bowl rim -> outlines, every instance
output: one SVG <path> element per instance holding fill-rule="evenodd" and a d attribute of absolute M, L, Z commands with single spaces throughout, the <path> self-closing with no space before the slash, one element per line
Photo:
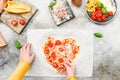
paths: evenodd
<path fill-rule="evenodd" d="M 109 23 L 113 20 L 117 13 L 117 4 L 116 0 L 114 0 L 115 5 L 116 9 L 116 10 L 114 14 L 110 20 L 104 22 L 100 22 L 92 20 L 88 14 L 87 10 L 86 9 L 86 5 L 88 1 L 89 0 L 87 0 L 84 7 L 85 13 L 88 19 L 92 22 L 99 25 L 103 25 Z"/>

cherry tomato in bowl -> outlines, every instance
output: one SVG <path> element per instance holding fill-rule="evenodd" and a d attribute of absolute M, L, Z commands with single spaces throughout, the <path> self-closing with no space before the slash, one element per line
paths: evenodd
<path fill-rule="evenodd" d="M 92 22 L 96 24 L 101 24 L 99 25 L 106 24 L 112 21 L 116 14 L 117 10 L 117 5 L 115 0 L 115 4 L 116 10 L 114 14 L 112 11 L 107 11 L 107 13 L 103 10 L 102 9 L 102 8 L 98 6 L 95 8 L 95 12 L 88 12 L 86 9 L 86 5 L 85 8 L 85 12 L 88 19 Z M 87 3 L 88 3 L 88 2 L 87 1 Z"/>

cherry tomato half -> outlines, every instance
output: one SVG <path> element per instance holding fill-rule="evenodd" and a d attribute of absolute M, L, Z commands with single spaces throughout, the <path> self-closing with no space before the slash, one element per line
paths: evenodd
<path fill-rule="evenodd" d="M 59 61 L 60 63 L 64 62 L 63 58 L 60 58 Z"/>
<path fill-rule="evenodd" d="M 49 47 L 53 47 L 53 43 L 50 41 L 49 40 L 48 45 Z"/>
<path fill-rule="evenodd" d="M 52 59 L 56 59 L 56 56 L 55 52 L 52 52 L 51 55 Z"/>
<path fill-rule="evenodd" d="M 55 44 L 58 45 L 62 44 L 61 43 L 61 41 L 60 40 L 56 40 Z"/>
<path fill-rule="evenodd" d="M 73 51 L 73 54 L 76 54 L 77 52 L 75 48 Z"/>
<path fill-rule="evenodd" d="M 63 52 L 64 50 L 61 46 L 59 49 L 60 52 Z"/>
<path fill-rule="evenodd" d="M 19 23 L 15 20 L 12 20 L 11 23 L 14 27 L 15 26 Z"/>
<path fill-rule="evenodd" d="M 45 54 L 49 54 L 51 52 L 47 49 L 45 49 L 44 52 Z"/>
<path fill-rule="evenodd" d="M 25 20 L 21 19 L 20 18 L 19 22 L 22 26 L 23 25 L 25 24 Z"/>
<path fill-rule="evenodd" d="M 57 68 L 58 66 L 59 65 L 55 62 L 52 64 L 54 68 Z"/>

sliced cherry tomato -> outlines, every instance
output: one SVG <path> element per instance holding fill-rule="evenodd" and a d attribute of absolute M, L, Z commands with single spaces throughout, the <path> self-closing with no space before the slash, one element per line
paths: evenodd
<path fill-rule="evenodd" d="M 59 49 L 60 52 L 63 52 L 64 50 L 61 46 Z"/>
<path fill-rule="evenodd" d="M 15 20 L 12 20 L 11 23 L 14 27 L 15 26 L 19 23 Z"/>
<path fill-rule="evenodd" d="M 51 63 L 52 63 L 52 60 L 51 59 L 47 60 Z"/>
<path fill-rule="evenodd" d="M 45 49 L 44 52 L 45 54 L 49 54 L 51 52 L 47 49 Z"/>
<path fill-rule="evenodd" d="M 19 22 L 22 26 L 23 25 L 25 24 L 25 20 L 24 19 L 20 19 Z"/>
<path fill-rule="evenodd" d="M 60 58 L 59 61 L 60 63 L 64 62 L 63 58 Z"/>
<path fill-rule="evenodd" d="M 76 54 L 77 52 L 75 48 L 73 51 L 73 54 Z"/>
<path fill-rule="evenodd" d="M 60 40 L 56 40 L 55 44 L 58 45 L 62 44 L 61 43 L 61 41 Z"/>
<path fill-rule="evenodd" d="M 110 11 L 109 14 L 111 16 L 113 16 L 114 15 L 112 11 Z"/>
<path fill-rule="evenodd" d="M 56 59 L 56 56 L 55 52 L 52 52 L 51 55 L 52 59 Z"/>
<path fill-rule="evenodd" d="M 52 44 L 50 40 L 48 44 L 49 47 L 53 47 L 53 42 Z"/>
<path fill-rule="evenodd" d="M 59 65 L 55 62 L 52 64 L 54 68 L 57 68 L 58 66 Z"/>

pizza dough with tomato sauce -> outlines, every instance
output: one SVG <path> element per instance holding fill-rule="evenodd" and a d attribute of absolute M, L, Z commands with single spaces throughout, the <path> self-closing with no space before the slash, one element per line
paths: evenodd
<path fill-rule="evenodd" d="M 58 72 L 59 73 L 65 72 L 66 69 L 63 63 L 65 61 L 67 61 L 72 62 L 73 60 L 74 59 L 75 59 L 77 53 L 78 55 L 80 48 L 79 44 L 78 46 L 77 43 L 75 39 L 71 38 L 66 38 L 62 40 L 52 37 L 48 37 L 43 46 L 43 49 L 47 62 L 55 68 Z"/>

